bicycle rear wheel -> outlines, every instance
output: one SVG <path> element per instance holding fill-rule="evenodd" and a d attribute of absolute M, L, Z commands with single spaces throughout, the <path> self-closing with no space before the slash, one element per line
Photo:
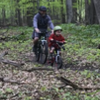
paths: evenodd
<path fill-rule="evenodd" d="M 41 48 L 40 53 L 40 63 L 44 64 L 45 62 L 46 64 L 48 53 L 48 45 L 45 41 L 44 45 L 41 45 L 41 46 L 40 50 Z"/>
<path fill-rule="evenodd" d="M 63 64 L 61 56 L 57 56 L 57 61 L 54 62 L 53 66 L 57 68 L 58 69 L 62 68 Z"/>

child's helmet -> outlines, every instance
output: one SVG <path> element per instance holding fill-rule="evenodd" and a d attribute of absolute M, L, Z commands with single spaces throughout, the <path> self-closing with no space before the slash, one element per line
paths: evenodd
<path fill-rule="evenodd" d="M 55 26 L 54 28 L 54 32 L 58 30 L 61 30 L 62 32 L 62 28 L 59 26 Z"/>

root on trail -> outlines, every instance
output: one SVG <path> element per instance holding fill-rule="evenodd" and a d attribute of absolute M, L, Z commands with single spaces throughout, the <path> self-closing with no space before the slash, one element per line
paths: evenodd
<path fill-rule="evenodd" d="M 96 87 L 90 86 L 92 87 L 80 87 L 69 80 L 61 76 L 59 77 L 55 77 L 66 85 L 68 85 L 72 87 L 73 89 L 78 90 L 87 90 L 85 91 L 90 90 L 100 90 L 100 87 Z M 63 87 L 65 87 L 64 85 Z"/>
<path fill-rule="evenodd" d="M 54 69 L 52 68 L 43 67 L 41 68 L 33 68 L 26 70 L 21 70 L 24 71 L 31 72 L 37 70 L 45 70 L 50 71 L 54 71 Z"/>
<path fill-rule="evenodd" d="M 4 51 L 0 56 L 0 64 L 2 62 L 3 63 L 12 65 L 16 67 L 20 67 L 21 66 L 25 64 L 22 62 L 14 61 L 2 58 L 9 53 L 7 52 L 9 51 Z"/>
<path fill-rule="evenodd" d="M 0 77 L 0 81 L 5 83 L 18 84 L 24 84 L 24 83 L 19 82 L 15 80 L 9 80 L 11 79 L 4 77 L 6 78 Z"/>

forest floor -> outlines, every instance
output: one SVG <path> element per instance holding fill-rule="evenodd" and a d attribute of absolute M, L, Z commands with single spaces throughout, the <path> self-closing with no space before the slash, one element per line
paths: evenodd
<path fill-rule="evenodd" d="M 41 64 L 34 61 L 34 54 L 32 51 L 32 43 L 29 39 L 27 42 L 23 43 L 18 42 L 14 41 L 2 41 L 2 46 L 0 49 L 0 54 L 6 51 L 8 52 L 8 54 L 3 56 L 1 55 L 0 62 L 0 100 L 67 100 L 68 97 L 68 100 L 90 100 L 92 98 L 98 98 L 94 100 L 99 100 L 100 94 L 100 75 L 97 73 L 92 71 L 96 70 L 97 69 L 90 66 L 85 66 L 81 67 L 71 64 L 67 64 L 66 60 L 64 63 L 64 68 L 60 69 L 55 71 L 52 67 L 47 64 Z M 85 99 L 88 98 L 90 99 Z M 87 70 L 88 68 L 88 72 Z"/>

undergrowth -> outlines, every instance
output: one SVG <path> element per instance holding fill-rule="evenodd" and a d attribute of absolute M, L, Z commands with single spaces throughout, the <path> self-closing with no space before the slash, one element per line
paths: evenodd
<path fill-rule="evenodd" d="M 94 71 L 98 72 L 99 70 L 98 71 L 100 64 L 100 50 L 96 47 L 99 45 L 100 41 L 100 26 L 98 25 L 91 25 L 85 26 L 83 25 L 77 26 L 74 24 L 62 24 L 63 32 L 63 34 L 66 40 L 66 42 L 65 46 L 66 50 L 64 52 L 63 50 L 64 56 L 64 63 L 67 64 L 73 64 L 73 65 L 78 67 L 82 66 L 86 66 L 88 67 L 93 66 L 96 70 Z M 0 46 L 0 50 L 2 51 L 6 49 L 10 51 L 11 51 L 9 55 L 5 56 L 7 57 L 14 60 L 15 59 L 16 60 L 20 58 L 22 59 L 26 59 L 20 56 L 26 53 L 32 51 L 32 41 L 31 37 L 33 30 L 33 28 L 27 27 L 10 27 L 10 28 L 6 35 L 5 33 L 4 36 L 9 36 L 9 40 L 5 41 L 1 41 Z M 68 89 L 66 86 L 64 89 L 60 89 L 56 86 L 52 86 L 52 88 L 48 87 L 48 89 L 45 84 L 44 86 L 43 86 L 37 90 L 38 94 L 37 100 L 99 100 L 100 96 L 100 90 L 82 91 L 72 89 Z M 77 84 L 80 83 L 79 85 L 90 85 L 88 86 L 95 85 L 99 85 L 100 81 L 100 75 L 94 72 L 89 71 L 85 70 L 80 72 L 77 70 L 73 72 L 73 71 L 67 69 L 67 71 L 63 71 L 60 73 L 64 73 L 66 78 L 72 80 L 73 80 L 73 82 Z M 4 97 L 7 98 L 9 94 L 14 94 L 14 93 L 13 89 L 7 88 L 6 89 L 6 90 L 2 92 L 0 89 L 0 97 Z M 33 98 L 33 93 L 28 95 L 23 92 L 20 91 L 18 95 L 20 97 L 25 96 L 24 99 L 25 100 L 32 100 Z M 39 73 L 38 70 L 36 73 L 38 72 L 42 78 L 46 77 L 44 73 L 43 75 L 45 76 L 42 76 L 42 72 Z M 35 88 L 38 86 L 39 88 L 39 85 L 36 85 Z M 0 32 L 2 32 L 1 29 Z M 41 78 L 40 78 L 41 80 L 43 79 Z M 31 91 L 28 92 L 31 93 Z M 51 71 L 50 74 L 51 76 Z M 52 84 L 54 81 L 53 79 L 53 81 Z M 31 89 L 30 87 L 29 90 Z"/>

